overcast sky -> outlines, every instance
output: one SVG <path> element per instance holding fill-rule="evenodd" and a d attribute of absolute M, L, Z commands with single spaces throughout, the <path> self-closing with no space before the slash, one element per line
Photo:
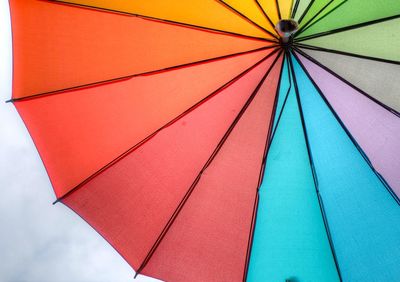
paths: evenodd
<path fill-rule="evenodd" d="M 11 44 L 11 35 L 7 0 L 0 0 L 0 187 L 2 194 L 0 198 L 0 281 L 5 282 L 34 281 L 47 282 L 72 282 L 133 281 L 134 271 L 103 238 L 65 206 L 61 204 L 52 205 L 55 197 L 46 173 L 30 137 L 26 129 L 12 104 L 3 102 L 11 98 L 11 67 L 12 63 Z M 158 281 L 140 275 L 135 281 L 139 282 L 148 281 Z"/>

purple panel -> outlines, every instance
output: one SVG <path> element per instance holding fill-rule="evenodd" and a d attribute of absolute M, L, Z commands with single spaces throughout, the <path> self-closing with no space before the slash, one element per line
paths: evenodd
<path fill-rule="evenodd" d="M 391 113 L 351 87 L 335 77 L 314 63 L 297 53 L 298 57 L 322 92 L 352 135 L 366 154 L 374 167 L 385 179 L 396 194 L 400 197 L 400 118 Z"/>

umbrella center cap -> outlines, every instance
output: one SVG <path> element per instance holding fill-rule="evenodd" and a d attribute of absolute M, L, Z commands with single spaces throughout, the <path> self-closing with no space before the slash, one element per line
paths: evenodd
<path fill-rule="evenodd" d="M 275 27 L 277 31 L 281 38 L 281 42 L 284 44 L 290 44 L 291 42 L 292 36 L 298 29 L 298 24 L 295 20 L 291 19 L 282 19 L 277 23 Z"/>

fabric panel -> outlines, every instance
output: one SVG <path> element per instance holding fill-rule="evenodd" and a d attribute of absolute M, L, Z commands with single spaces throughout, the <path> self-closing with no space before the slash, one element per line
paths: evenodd
<path fill-rule="evenodd" d="M 279 87 L 279 91 L 277 99 L 277 104 L 275 112 L 274 121 L 272 131 L 273 132 L 276 128 L 279 117 L 280 114 L 283 108 L 284 103 L 288 92 L 291 88 L 291 83 L 289 75 L 288 61 L 286 55 L 285 57 L 283 68 L 283 70 L 281 74 Z"/>
<path fill-rule="evenodd" d="M 392 188 L 397 195 L 400 196 L 400 156 L 398 153 L 400 146 L 400 118 L 394 115 L 376 103 L 369 99 L 307 59 L 299 55 L 301 61 L 343 122 L 347 128 L 369 158 L 375 168 L 384 178 Z"/>
<path fill-rule="evenodd" d="M 323 9 L 330 1 L 331 0 L 315 0 L 312 4 L 311 6 L 300 23 L 300 27 L 301 27 L 306 24 Z"/>
<path fill-rule="evenodd" d="M 296 15 L 295 13 L 294 19 L 297 21 L 301 18 L 309 5 L 312 0 L 300 0 L 298 6 L 297 10 L 296 11 Z"/>
<path fill-rule="evenodd" d="M 305 122 L 317 176 L 320 193 L 324 203 L 327 218 L 343 281 L 387 281 L 396 280 L 400 275 L 400 270 L 397 266 L 400 262 L 400 227 L 398 223 L 400 219 L 400 209 L 398 204 L 366 162 L 315 89 L 297 61 L 293 62 L 300 91 L 301 103 L 304 113 Z"/>
<path fill-rule="evenodd" d="M 247 17 L 252 21 L 274 34 L 277 35 L 275 30 L 273 26 L 270 24 L 260 8 L 257 4 L 255 0 L 225 0 L 221 1 L 227 4 L 235 9 Z"/>
<path fill-rule="evenodd" d="M 143 274 L 152 275 L 167 281 L 242 281 L 244 272 L 245 262 L 254 204 L 269 124 L 274 102 L 281 65 L 278 61 L 268 76 L 262 87 L 237 124 L 213 160 L 204 172 L 185 205 L 144 269 Z"/>
<path fill-rule="evenodd" d="M 13 43 L 13 98 L 19 98 L 41 93 L 49 92 L 142 73 L 216 57 L 256 49 L 268 45 L 265 41 L 239 38 L 240 37 L 215 33 L 133 17 L 88 9 L 85 9 L 47 1 L 27 0 L 10 0 Z M 173 56 L 165 54 L 175 54 L 179 51 L 179 56 Z"/>
<path fill-rule="evenodd" d="M 309 27 L 326 16 L 345 2 L 348 0 L 332 0 L 334 1 L 329 1 L 328 4 L 324 4 L 327 6 L 323 6 L 314 16 L 309 18 L 309 20 L 302 22 L 304 23 L 304 27 L 305 29 Z M 308 22 L 310 23 L 307 24 L 307 21 Z M 301 33 L 297 34 L 300 35 L 300 34 Z"/>
<path fill-rule="evenodd" d="M 278 0 L 257 0 L 257 1 L 268 16 L 274 25 L 276 25 L 279 20 L 278 9 L 276 2 Z"/>
<path fill-rule="evenodd" d="M 206 97 L 269 54 L 272 50 L 266 50 L 166 72 L 145 76 L 141 76 L 117 82 L 44 97 L 16 102 L 15 105 L 24 121 L 41 155 L 56 193 L 57 197 L 61 197 L 77 185 L 132 147 Z"/>
<path fill-rule="evenodd" d="M 300 35 L 301 37 L 319 33 L 331 30 L 345 27 L 370 21 L 384 18 L 400 14 L 400 1 L 396 0 L 352 0 L 346 2 L 333 12 L 306 31 Z"/>
<path fill-rule="evenodd" d="M 260 188 L 260 198 L 248 276 L 248 281 L 287 281 L 286 279 L 293 281 L 339 281 L 319 205 L 314 183 L 294 89 L 292 87 L 275 135 L 268 153 L 264 175 L 263 182 Z"/>
<path fill-rule="evenodd" d="M 399 96 L 400 82 L 400 66 L 395 64 L 386 63 L 367 59 L 321 51 L 317 51 L 303 48 L 301 50 L 343 78 L 369 95 L 386 105 L 400 112 L 400 100 Z"/>
<path fill-rule="evenodd" d="M 58 2 L 74 3 L 114 10 L 151 17 L 208 28 L 231 32 L 249 36 L 267 38 L 273 39 L 273 37 L 234 13 L 215 0 L 192 0 L 188 1 L 176 0 L 137 0 L 133 1 L 119 0 L 107 1 L 109 0 L 67 0 Z"/>
<path fill-rule="evenodd" d="M 355 54 L 395 61 L 400 63 L 400 18 L 399 18 L 354 29 L 302 41 L 300 42 L 308 45 Z"/>
<path fill-rule="evenodd" d="M 67 196 L 63 202 L 79 214 L 113 245 L 133 267 L 137 270 L 183 197 L 222 138 L 241 109 L 244 105 L 271 64 L 272 60 L 267 60 L 256 68 L 176 122 L 161 131 L 151 139 L 90 181 L 85 185 Z"/>
<path fill-rule="evenodd" d="M 290 19 L 290 15 L 293 2 L 293 0 L 278 0 L 279 8 L 282 20 L 283 19 Z"/>

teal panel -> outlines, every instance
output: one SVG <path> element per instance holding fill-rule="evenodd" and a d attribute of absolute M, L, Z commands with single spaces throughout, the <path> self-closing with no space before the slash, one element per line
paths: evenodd
<path fill-rule="evenodd" d="M 295 281 L 322 281 L 326 282 L 339 281 L 319 206 L 310 166 L 295 93 L 292 88 L 284 108 L 283 113 L 269 151 L 266 166 L 263 183 L 260 188 L 260 197 L 248 275 L 248 281 L 284 282 L 286 278 Z"/>
<path fill-rule="evenodd" d="M 271 129 L 275 130 L 279 116 L 281 112 L 284 102 L 286 96 L 290 86 L 289 72 L 288 61 L 286 55 L 285 58 L 281 76 L 280 81 L 280 86 L 278 95 L 278 99 L 276 108 L 274 121 L 273 128 Z"/>
<path fill-rule="evenodd" d="M 374 173 L 346 134 L 297 61 L 293 60 L 294 68 L 299 90 L 311 150 L 318 180 L 320 193 L 323 200 L 335 250 L 343 280 L 352 282 L 363 281 L 399 281 L 400 274 L 400 207 Z"/>

